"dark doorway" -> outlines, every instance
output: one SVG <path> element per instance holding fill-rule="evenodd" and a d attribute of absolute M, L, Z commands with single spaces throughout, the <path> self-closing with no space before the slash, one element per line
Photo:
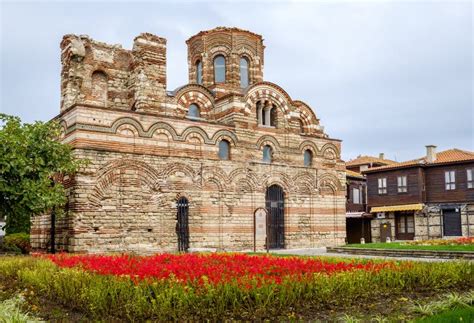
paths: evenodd
<path fill-rule="evenodd" d="M 346 218 L 346 228 L 347 244 L 361 243 L 361 238 L 364 238 L 365 242 L 367 243 L 371 242 L 371 219 L 367 218 Z"/>
<path fill-rule="evenodd" d="M 268 248 L 273 249 L 281 249 L 285 247 L 284 232 L 284 191 L 279 185 L 273 185 L 268 187 L 266 193 L 266 207 L 268 211 L 267 228 L 267 238 Z"/>
<path fill-rule="evenodd" d="M 443 222 L 444 236 L 462 236 L 461 222 L 461 218 L 460 209 L 445 209 L 447 210 L 443 210 Z"/>
<path fill-rule="evenodd" d="M 412 212 L 395 212 L 396 228 L 396 240 L 413 240 L 415 232 L 414 213 Z"/>
<path fill-rule="evenodd" d="M 176 231 L 178 238 L 178 251 L 182 252 L 186 252 L 189 247 L 189 228 L 188 224 L 189 204 L 188 200 L 184 197 L 181 197 L 177 202 L 177 218 Z"/>
<path fill-rule="evenodd" d="M 388 221 L 387 223 L 381 223 L 380 226 L 380 241 L 382 242 L 386 242 L 388 237 L 389 239 L 390 237 L 390 241 L 392 240 L 392 236 L 391 225 Z"/>

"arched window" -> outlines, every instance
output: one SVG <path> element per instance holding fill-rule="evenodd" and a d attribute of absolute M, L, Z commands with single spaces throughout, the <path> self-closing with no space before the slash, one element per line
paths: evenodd
<path fill-rule="evenodd" d="M 308 149 L 304 151 L 304 166 L 306 167 L 310 167 L 312 164 L 313 154 L 311 150 Z"/>
<path fill-rule="evenodd" d="M 299 122 L 300 133 L 304 133 L 304 125 L 302 120 L 300 119 L 298 120 Z"/>
<path fill-rule="evenodd" d="M 199 59 L 196 63 L 196 81 L 198 84 L 202 84 L 202 63 Z"/>
<path fill-rule="evenodd" d="M 249 63 L 247 59 L 243 57 L 240 60 L 240 84 L 241 88 L 246 88 L 249 84 Z"/>
<path fill-rule="evenodd" d="M 188 117 L 197 118 L 201 117 L 200 116 L 200 112 L 199 108 L 196 104 L 192 104 L 189 106 L 188 113 Z"/>
<path fill-rule="evenodd" d="M 267 145 L 266 144 L 263 148 L 263 156 L 262 161 L 265 163 L 271 163 L 272 161 L 272 150 L 271 146 Z"/>
<path fill-rule="evenodd" d="M 225 64 L 226 64 L 224 56 L 220 55 L 219 55 L 214 58 L 214 77 L 215 83 L 220 83 L 225 82 L 226 72 L 226 68 Z"/>
<path fill-rule="evenodd" d="M 218 154 L 220 159 L 223 160 L 229 160 L 230 158 L 230 145 L 228 141 L 226 140 L 221 140 L 219 143 L 219 152 Z"/>

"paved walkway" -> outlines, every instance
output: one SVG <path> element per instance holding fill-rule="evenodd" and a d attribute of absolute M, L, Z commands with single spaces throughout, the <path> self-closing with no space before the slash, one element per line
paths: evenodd
<path fill-rule="evenodd" d="M 295 255 L 310 256 L 328 256 L 335 257 L 358 258 L 378 259 L 391 260 L 399 260 L 418 261 L 435 262 L 456 261 L 452 259 L 426 258 L 404 257 L 386 257 L 382 256 L 360 255 L 351 254 L 331 253 L 327 253 L 325 246 L 320 248 L 300 249 L 291 249 L 271 250 L 270 253 L 281 254 Z"/>

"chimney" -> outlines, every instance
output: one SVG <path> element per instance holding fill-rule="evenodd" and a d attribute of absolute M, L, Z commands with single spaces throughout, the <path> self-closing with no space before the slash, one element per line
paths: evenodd
<path fill-rule="evenodd" d="M 379 159 L 384 159 L 384 153 L 379 153 Z"/>
<path fill-rule="evenodd" d="M 433 163 L 436 159 L 436 147 L 438 146 L 432 145 L 426 145 L 426 159 L 428 163 Z"/>

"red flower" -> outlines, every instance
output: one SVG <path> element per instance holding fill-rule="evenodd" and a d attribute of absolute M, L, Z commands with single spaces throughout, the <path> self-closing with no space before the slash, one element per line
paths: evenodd
<path fill-rule="evenodd" d="M 298 281 L 309 279 L 316 273 L 330 274 L 338 272 L 361 270 L 376 272 L 384 268 L 395 269 L 396 265 L 390 262 L 382 263 L 375 263 L 369 262 L 363 263 L 345 262 L 333 263 L 314 258 L 262 256 L 252 256 L 245 254 L 159 254 L 147 257 L 124 255 L 107 256 L 103 255 L 79 255 L 57 254 L 58 255 L 43 255 L 60 267 L 80 267 L 85 270 L 104 275 L 126 276 L 134 279 L 162 279 L 178 281 L 184 284 L 213 285 L 232 282 L 237 282 L 241 286 L 249 288 L 254 284 L 258 286 L 267 283 L 274 283 L 279 284 L 287 278 Z"/>

